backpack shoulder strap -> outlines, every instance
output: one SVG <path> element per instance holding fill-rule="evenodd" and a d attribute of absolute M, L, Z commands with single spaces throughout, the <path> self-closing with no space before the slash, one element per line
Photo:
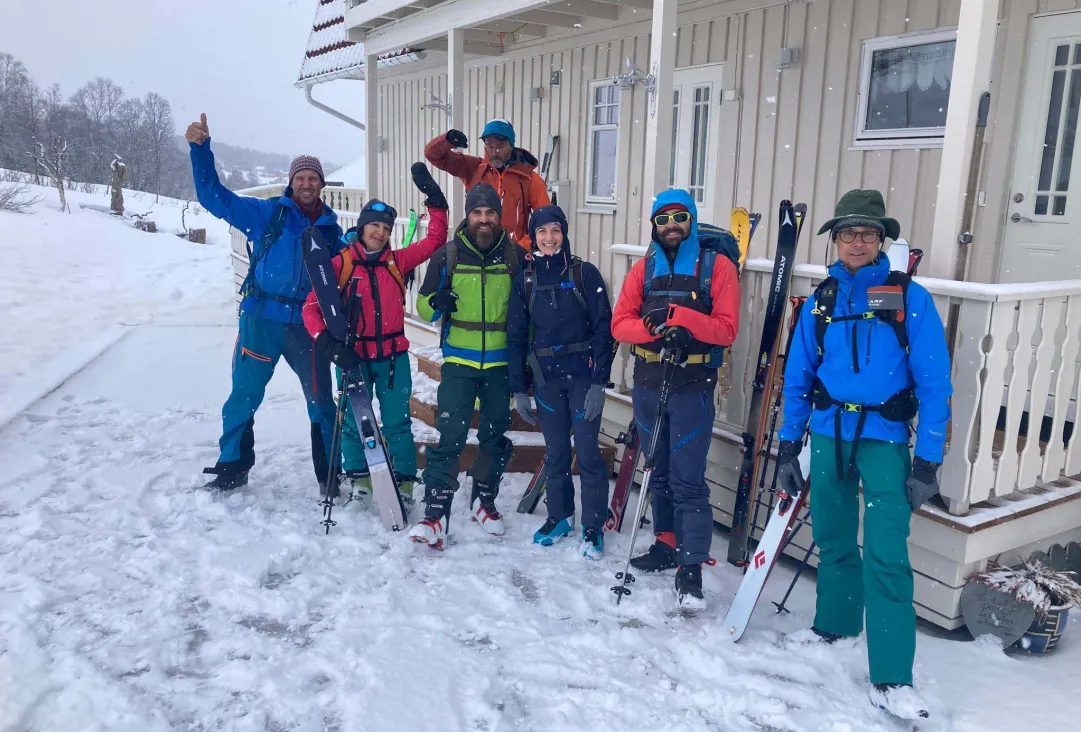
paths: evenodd
<path fill-rule="evenodd" d="M 532 320 L 535 295 L 535 278 L 536 274 L 535 263 L 532 258 L 528 258 L 525 263 L 522 269 L 523 276 L 524 294 L 528 314 Z"/>
<path fill-rule="evenodd" d="M 644 272 L 643 293 L 644 299 L 649 296 L 651 289 L 651 284 L 654 277 L 655 269 L 655 251 L 654 246 L 650 243 L 644 258 Z"/>
<path fill-rule="evenodd" d="M 819 284 L 814 293 L 814 306 L 811 313 L 815 316 L 815 325 L 816 339 L 818 346 L 818 355 L 820 359 L 824 354 L 824 341 L 826 329 L 830 322 L 836 303 L 838 291 L 838 280 L 834 277 L 828 277 Z"/>
<path fill-rule="evenodd" d="M 453 279 L 458 260 L 458 243 L 456 239 L 451 239 L 446 246 L 446 262 L 445 260 L 447 278 L 446 287 L 450 289 L 453 285 Z"/>
<path fill-rule="evenodd" d="M 286 213 L 286 207 L 281 201 L 281 197 L 270 198 L 277 203 L 277 207 L 270 220 L 267 231 L 264 237 L 264 251 L 280 237 L 284 228 L 284 220 Z"/>
<path fill-rule="evenodd" d="M 518 246 L 515 242 L 511 241 L 509 237 L 505 237 L 504 248 L 504 255 L 510 276 L 516 277 L 521 267 L 518 252 Z"/>
<path fill-rule="evenodd" d="M 405 303 L 407 289 L 405 279 L 392 253 L 392 255 L 387 258 L 386 265 L 388 271 L 400 287 L 402 296 L 403 304 Z"/>
<path fill-rule="evenodd" d="M 908 290 L 912 280 L 910 276 L 903 272 L 890 270 L 885 283 L 889 286 L 900 286 L 905 308 L 886 320 L 893 328 L 902 349 L 907 353 L 909 349 L 909 342 L 907 330 L 907 298 Z"/>
<path fill-rule="evenodd" d="M 583 269 L 583 262 L 581 258 L 573 255 L 571 257 L 571 268 L 570 266 L 574 294 L 585 311 L 588 313 L 589 307 L 584 295 L 585 291 Z"/>
<path fill-rule="evenodd" d="M 698 283 L 699 287 L 699 295 L 704 301 L 708 313 L 712 313 L 712 294 L 711 294 L 713 274 L 718 250 L 711 248 L 700 250 L 699 263 Z"/>
<path fill-rule="evenodd" d="M 355 256 L 351 246 L 342 250 L 340 253 L 342 260 L 342 264 L 337 281 L 338 289 L 343 290 L 351 278 L 355 267 Z"/>

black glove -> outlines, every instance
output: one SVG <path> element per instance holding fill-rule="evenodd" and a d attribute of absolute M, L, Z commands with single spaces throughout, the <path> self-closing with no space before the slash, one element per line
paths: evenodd
<path fill-rule="evenodd" d="M 683 326 L 666 327 L 663 333 L 664 347 L 668 350 L 675 350 L 686 351 L 692 343 L 694 339 L 690 332 Z"/>
<path fill-rule="evenodd" d="M 458 295 L 449 289 L 441 289 L 430 296 L 428 301 L 433 310 L 447 314 L 456 312 Z"/>
<path fill-rule="evenodd" d="M 414 184 L 426 196 L 425 205 L 430 208 L 449 210 L 449 205 L 442 190 L 431 174 L 426 165 L 420 162 L 415 162 L 411 167 L 411 172 Z"/>
<path fill-rule="evenodd" d="M 315 340 L 315 349 L 345 371 L 352 370 L 360 365 L 361 360 L 358 354 L 344 343 L 332 337 L 328 331 L 322 331 Z"/>
<path fill-rule="evenodd" d="M 910 475 L 905 484 L 907 498 L 913 512 L 918 509 L 931 498 L 939 494 L 940 490 L 937 473 L 941 464 L 927 461 L 919 457 L 915 457 L 912 462 L 912 469 Z"/>
<path fill-rule="evenodd" d="M 468 144 L 468 139 L 464 133 L 456 129 L 451 129 L 446 134 L 444 138 L 456 148 L 466 148 Z"/>
<path fill-rule="evenodd" d="M 642 317 L 642 321 L 651 335 L 656 337 L 660 335 L 659 331 L 665 326 L 667 317 L 668 306 L 660 306 L 649 311 Z"/>
<path fill-rule="evenodd" d="M 781 441 L 779 444 L 777 462 L 777 479 L 779 490 L 785 496 L 795 499 L 802 493 L 806 482 L 799 464 L 798 457 L 802 449 L 802 443 L 797 441 Z"/>

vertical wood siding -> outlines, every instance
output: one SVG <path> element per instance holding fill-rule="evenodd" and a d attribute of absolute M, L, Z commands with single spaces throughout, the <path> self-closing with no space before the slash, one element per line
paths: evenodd
<path fill-rule="evenodd" d="M 858 102 L 862 42 L 875 37 L 956 27 L 961 0 L 833 0 L 787 5 L 782 3 L 726 14 L 727 3 L 681 11 L 676 53 L 677 67 L 724 63 L 723 88 L 737 92 L 734 100 L 721 102 L 717 184 L 711 194 L 718 213 L 738 204 L 763 213 L 765 225 L 755 237 L 751 257 L 773 256 L 776 205 L 783 198 L 805 201 L 809 207 L 808 226 L 797 257 L 800 262 L 821 263 L 827 258 L 827 238 L 814 235 L 818 224 L 830 217 L 836 199 L 850 187 L 879 188 L 912 245 L 930 250 L 941 149 L 852 150 Z M 467 62 L 465 131 L 470 138 L 470 153 L 482 151 L 478 135 L 487 119 L 501 115 L 514 123 L 519 144 L 541 159 L 548 134 L 560 135 L 551 178 L 570 182 L 570 200 L 559 201 L 569 216 L 574 251 L 598 266 L 616 295 L 630 263 L 626 255 L 611 255 L 612 244 L 647 244 L 641 224 L 642 184 L 647 102 L 642 84 L 621 92 L 617 204 L 615 214 L 583 211 L 589 172 L 589 82 L 623 72 L 626 57 L 642 69 L 649 68 L 649 24 L 640 22 L 612 32 L 582 34 L 580 47 L 562 33 L 521 48 L 509 47 L 505 56 Z M 986 205 L 978 209 L 969 279 L 994 282 L 998 272 L 998 251 L 1008 191 L 1031 14 L 1078 8 L 1081 0 L 1004 0 L 995 61 L 995 87 L 981 185 L 986 191 Z M 442 111 L 420 108 L 432 93 L 446 101 L 446 75 L 440 67 L 420 72 L 405 68 L 381 74 L 379 134 L 388 141 L 379 163 L 380 192 L 403 213 L 421 202 L 409 179 L 408 165 L 423 158 L 423 144 L 448 128 Z M 800 48 L 801 61 L 791 69 L 778 70 L 775 63 L 782 47 Z M 552 88 L 548 79 L 552 70 L 562 70 L 562 85 Z M 540 101 L 529 101 L 531 86 L 543 90 Z M 584 43 L 600 34 L 604 41 Z M 444 173 L 436 178 L 449 186 Z"/>

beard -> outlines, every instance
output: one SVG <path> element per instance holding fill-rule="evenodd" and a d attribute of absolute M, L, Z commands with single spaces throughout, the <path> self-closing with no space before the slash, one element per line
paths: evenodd
<path fill-rule="evenodd" d="M 663 230 L 658 232 L 658 241 L 665 250 L 672 251 L 678 249 L 685 237 L 682 229 L 675 227 L 668 227 Z"/>
<path fill-rule="evenodd" d="M 481 229 L 476 226 L 468 226 L 467 231 L 470 238 L 477 247 L 485 250 L 491 248 L 497 236 L 500 231 L 498 227 L 494 227 L 487 229 Z"/>

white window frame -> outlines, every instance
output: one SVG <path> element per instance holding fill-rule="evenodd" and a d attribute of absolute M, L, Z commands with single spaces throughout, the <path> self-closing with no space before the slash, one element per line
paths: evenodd
<path fill-rule="evenodd" d="M 595 204 L 605 205 L 617 203 L 618 195 L 618 181 L 620 166 L 620 161 L 618 152 L 620 143 L 620 123 L 599 125 L 595 124 L 595 90 L 600 87 L 611 86 L 615 85 L 615 78 L 593 80 L 589 82 L 588 111 L 588 132 L 587 173 L 585 183 L 585 202 L 587 206 Z M 594 133 L 598 130 L 616 130 L 616 147 L 617 151 L 615 161 L 616 179 L 611 196 L 600 196 L 591 194 L 593 176 L 594 144 Z M 616 85 L 619 92 L 619 98 L 617 104 L 617 119 L 622 118 L 623 108 L 623 90 Z"/>
<path fill-rule="evenodd" d="M 957 40 L 957 29 L 936 30 L 881 37 L 864 41 L 862 45 L 859 88 L 853 148 L 858 149 L 888 149 L 922 147 L 942 147 L 946 126 L 936 127 L 878 130 L 866 130 L 866 117 L 868 110 L 873 54 L 879 51 Z"/>

